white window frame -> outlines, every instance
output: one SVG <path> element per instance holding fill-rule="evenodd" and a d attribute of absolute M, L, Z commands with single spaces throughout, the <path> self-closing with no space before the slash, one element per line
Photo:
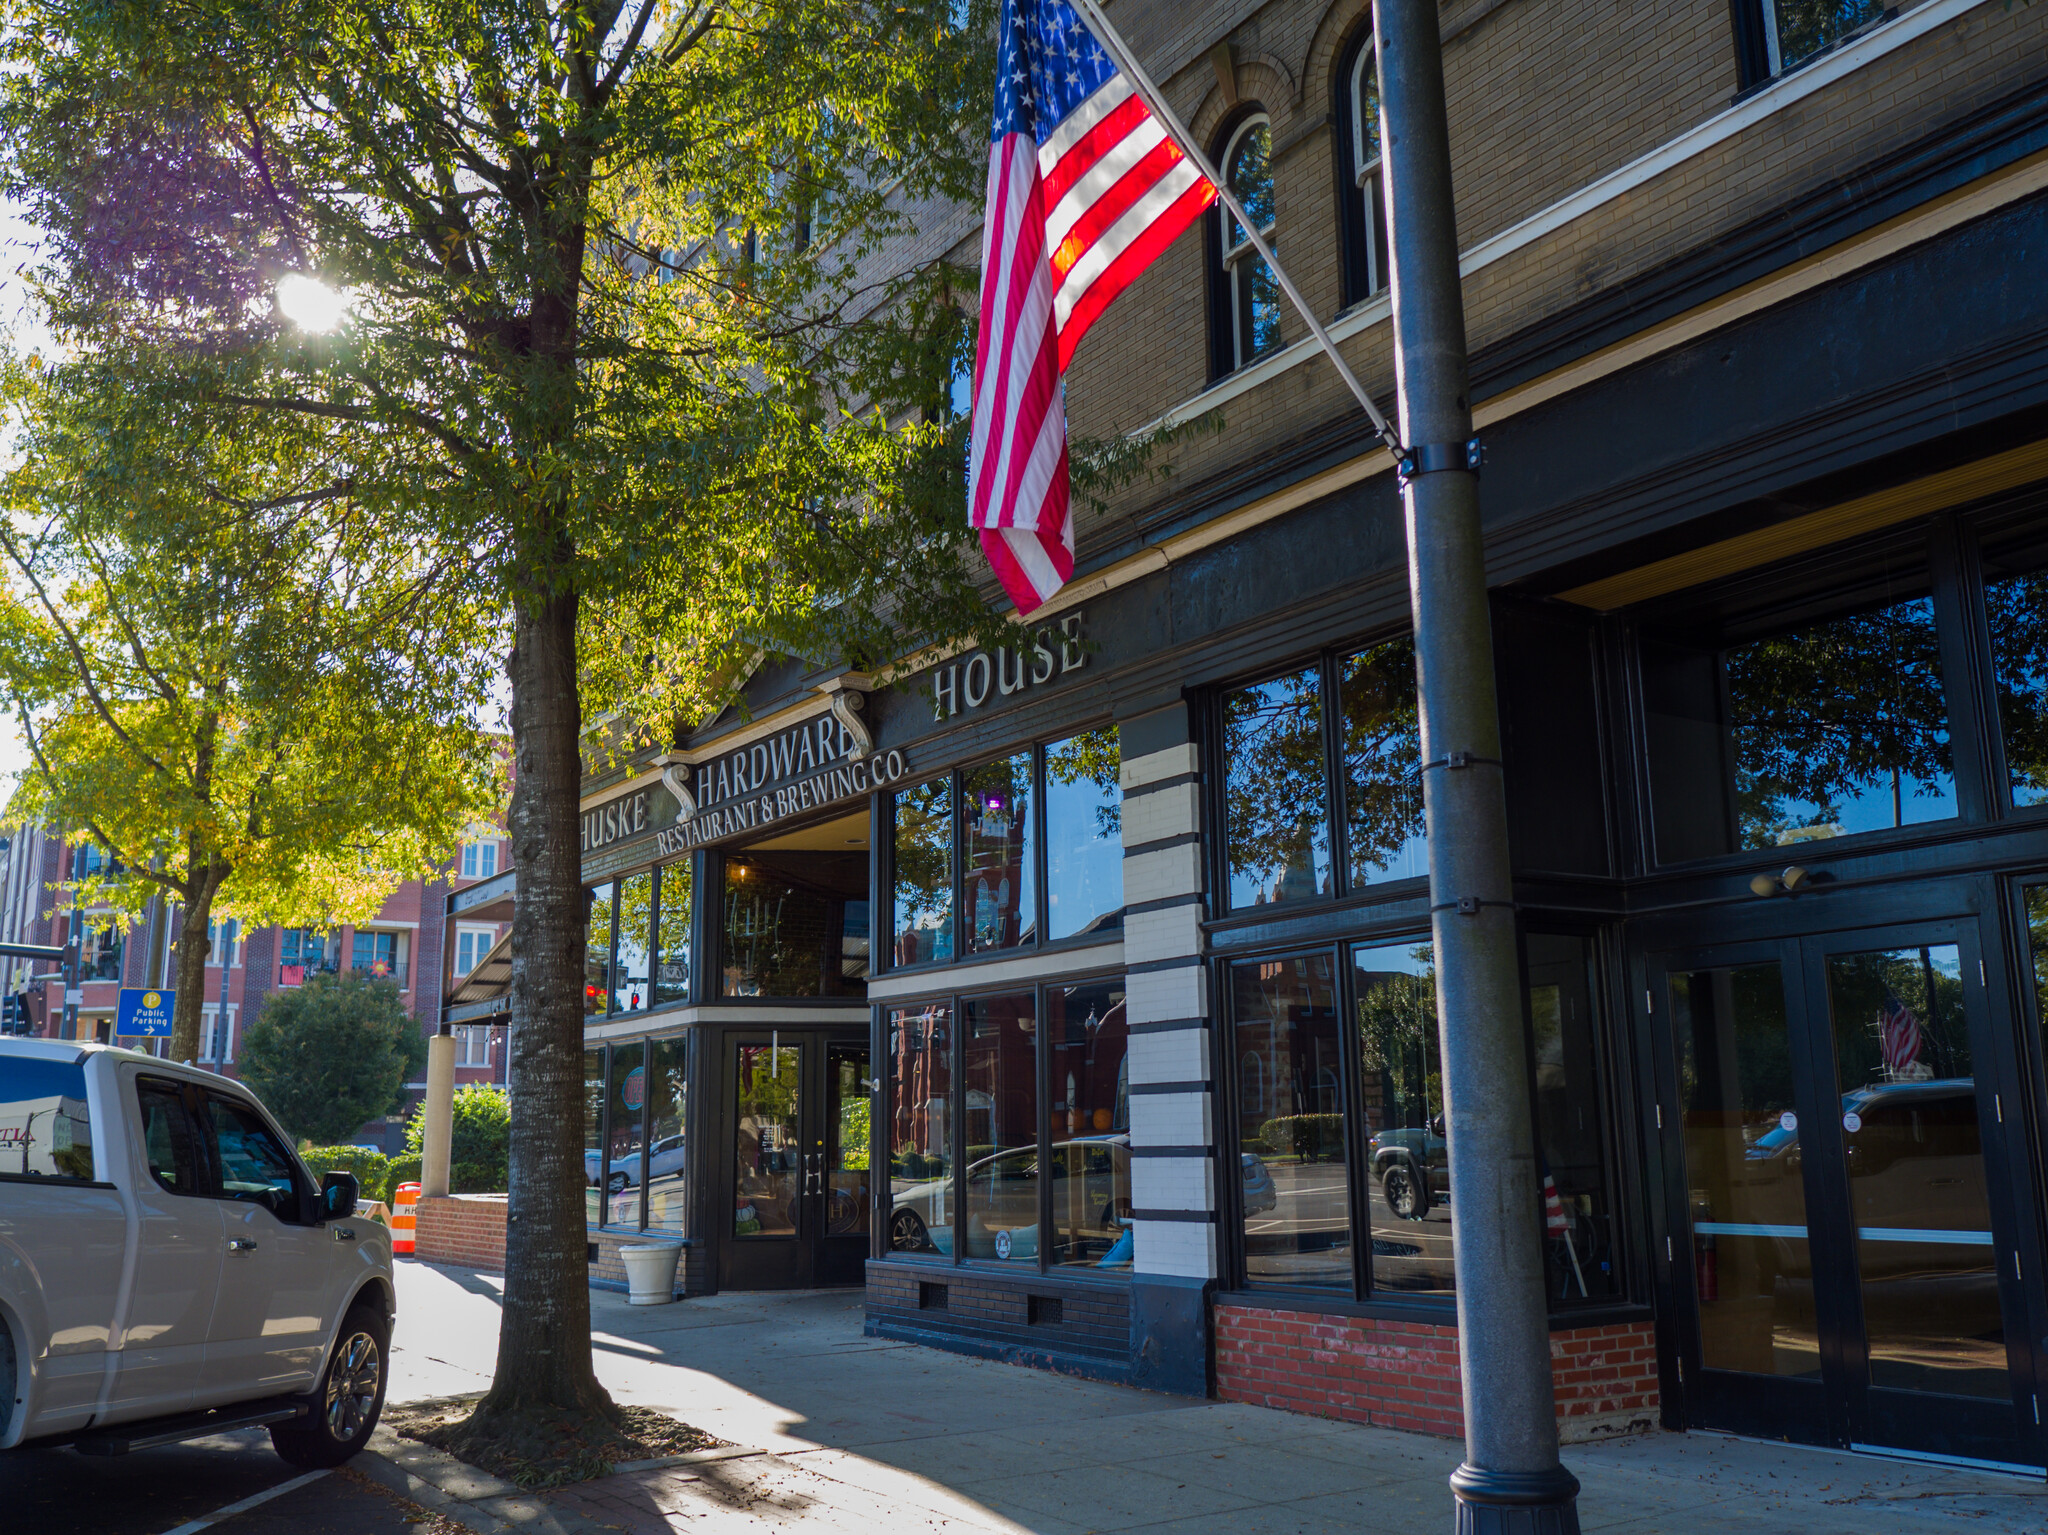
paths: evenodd
<path fill-rule="evenodd" d="M 1389 274 L 1379 269 L 1380 227 L 1384 214 L 1380 173 L 1383 158 L 1376 152 L 1367 160 L 1366 149 L 1368 140 L 1364 85 L 1368 71 L 1376 71 L 1376 46 L 1369 38 L 1355 58 L 1349 83 L 1352 123 L 1351 155 L 1354 191 L 1362 205 L 1364 240 L 1364 265 L 1368 282 L 1363 297 L 1379 293 L 1388 286 Z M 1376 145 L 1377 133 L 1372 136 Z"/>
<path fill-rule="evenodd" d="M 491 1053 L 490 1028 L 483 1026 L 456 1026 L 454 1032 L 457 1043 L 457 1056 L 455 1064 L 461 1067 L 489 1067 L 491 1063 Z"/>
<path fill-rule="evenodd" d="M 1228 207 L 1219 198 L 1221 264 L 1227 288 L 1232 371 L 1241 369 L 1261 355 L 1246 356 L 1246 307 L 1251 300 L 1240 283 L 1239 271 L 1246 257 L 1261 259 L 1249 237 L 1233 242 L 1239 223 Z M 1247 135 L 1262 126 L 1267 132 L 1269 147 L 1268 174 L 1272 173 L 1271 153 L 1272 129 L 1270 117 L 1261 111 L 1246 118 L 1230 135 L 1218 167 L 1227 180 L 1237 150 Z M 1271 247 L 1277 223 L 1277 205 L 1274 218 L 1258 231 Z"/>
<path fill-rule="evenodd" d="M 459 982 L 472 973 L 476 965 L 497 941 L 497 929 L 491 926 L 464 927 L 458 927 L 454 958 L 453 979 Z M 461 963 L 462 945 L 464 938 L 471 941 L 471 961 L 468 968 L 463 968 Z"/>

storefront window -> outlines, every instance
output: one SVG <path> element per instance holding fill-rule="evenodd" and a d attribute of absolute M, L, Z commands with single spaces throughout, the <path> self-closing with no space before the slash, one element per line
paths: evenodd
<path fill-rule="evenodd" d="M 1774 848 L 1950 818 L 1956 814 L 1951 749 L 1932 598 L 1900 594 L 1888 583 L 1884 601 L 1848 613 L 1777 622 L 1716 614 L 1663 620 L 1642 642 L 1642 673 L 1657 850 L 1666 862 L 1747 849 Z"/>
<path fill-rule="evenodd" d="M 964 1004 L 963 1077 L 966 1257 L 1036 1265 L 1039 1256 L 1036 1046 L 1036 997 L 1025 994 L 971 1000 Z"/>
<path fill-rule="evenodd" d="M 1427 876 L 1414 647 L 1412 639 L 1405 638 L 1376 646 L 1345 659 L 1340 668 L 1339 705 L 1347 850 L 1351 884 L 1356 885 Z"/>
<path fill-rule="evenodd" d="M 2048 1042 L 2048 886 L 2032 886 L 2025 891 L 2025 903 L 2035 981 L 2036 1021 L 2044 1032 L 2044 1042 Z"/>
<path fill-rule="evenodd" d="M 602 1017 L 607 1014 L 612 993 L 611 970 L 615 886 L 605 883 L 589 889 L 585 965 L 585 1010 L 587 1015 Z"/>
<path fill-rule="evenodd" d="M 608 1073 L 606 1148 L 606 1223 L 638 1226 L 641 1210 L 646 1092 L 645 1043 L 637 1042 L 611 1046 Z"/>
<path fill-rule="evenodd" d="M 1376 1290 L 1448 1296 L 1454 1292 L 1453 1227 L 1432 943 L 1413 940 L 1385 945 L 1356 945 L 1350 953 L 1357 1016 L 1363 1105 L 1366 1119 L 1373 1285 Z"/>
<path fill-rule="evenodd" d="M 1254 961 L 1232 967 L 1233 1015 L 1232 1048 L 1236 1085 L 1246 1274 L 1249 1283 L 1351 1290 L 1354 1283 L 1349 1188 L 1344 1141 L 1341 1043 L 1334 966 L 1328 953 Z"/>
<path fill-rule="evenodd" d="M 658 899 L 659 929 L 655 946 L 654 998 L 657 1006 L 687 1000 L 690 978 L 693 869 L 688 859 L 660 867 Z"/>
<path fill-rule="evenodd" d="M 689 1037 L 653 1041 L 647 1079 L 651 1095 L 648 1121 L 647 1202 L 647 1227 L 681 1234 L 688 1229 L 685 1177 Z M 669 877 L 664 872 L 663 883 L 665 891 Z"/>
<path fill-rule="evenodd" d="M 1231 907 L 1239 909 L 1332 894 L 1332 878 L 1320 667 L 1310 667 L 1292 675 L 1225 694 L 1222 705 L 1223 754 L 1226 777 L 1226 843 Z"/>
<path fill-rule="evenodd" d="M 825 849 L 764 844 L 729 854 L 724 858 L 725 879 L 722 994 L 726 996 L 828 997 L 865 995 L 867 859 L 865 855 Z M 858 927 L 858 949 L 849 953 L 849 929 Z M 778 845 L 791 842 L 802 833 L 774 840 Z"/>
<path fill-rule="evenodd" d="M 584 1051 L 584 1168 L 586 1176 L 586 1221 L 592 1225 L 602 1224 L 605 1216 L 604 1111 L 607 1093 L 604 1050 L 600 1049 Z"/>
<path fill-rule="evenodd" d="M 2037 546 L 2010 553 L 1988 546 L 1985 553 L 1985 601 L 1989 621 L 1999 715 L 2012 802 L 2021 806 L 2048 803 L 2048 574 Z"/>
<path fill-rule="evenodd" d="M 651 871 L 626 877 L 619 882 L 611 1012 L 617 1014 L 644 1010 L 652 1005 L 651 951 L 654 896 L 654 877 Z"/>
<path fill-rule="evenodd" d="M 1591 944 L 1579 937 L 1529 935 L 1526 944 L 1540 1178 L 1545 1201 L 1545 1242 L 1550 1296 L 1563 1301 L 1614 1298 L 1621 1293 L 1615 1251 L 1602 1107 L 1604 1100 L 1593 1006 Z"/>
<path fill-rule="evenodd" d="M 1051 1263 L 1129 1271 L 1135 1247 L 1131 1225 L 1129 1086 L 1126 1061 L 1129 1033 L 1122 980 L 1046 987 L 1046 1035 L 1051 1099 L 1049 1165 L 1052 1214 Z"/>
<path fill-rule="evenodd" d="M 896 1255 L 940 1257 L 953 1256 L 952 1008 L 940 1003 L 890 1011 L 888 1024 L 891 1212 L 887 1233 L 889 1250 Z"/>
<path fill-rule="evenodd" d="M 893 896 L 894 963 L 902 966 L 953 959 L 952 805 L 949 780 L 941 778 L 894 795 Z"/>
<path fill-rule="evenodd" d="M 964 895 L 968 953 L 1016 947 L 1036 936 L 1032 798 L 1032 753 L 1028 751 L 978 767 L 963 775 L 961 801 Z"/>
<path fill-rule="evenodd" d="M 1044 751 L 1047 855 L 1048 936 L 1055 941 L 1084 933 L 1121 930 L 1123 899 L 1119 736 L 1112 725 L 1047 746 Z"/>

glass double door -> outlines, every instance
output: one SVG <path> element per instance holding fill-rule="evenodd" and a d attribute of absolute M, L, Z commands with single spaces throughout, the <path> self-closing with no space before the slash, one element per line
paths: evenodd
<path fill-rule="evenodd" d="M 1967 919 L 1654 955 L 1647 978 L 1657 1052 L 1670 1279 L 1684 1417 L 1692 1427 L 2036 1467 L 2041 1461 L 2030 1316 L 2038 1315 L 2032 1229 L 2032 1185 L 2015 1030 L 1999 1025 L 1977 921 Z"/>
<path fill-rule="evenodd" d="M 717 1217 L 723 1225 L 721 1286 L 725 1288 L 781 1288 L 861 1283 L 864 1277 L 873 1202 L 870 1169 L 872 1077 L 867 1036 L 773 1029 L 728 1036 L 724 1053 L 725 1165 Z"/>

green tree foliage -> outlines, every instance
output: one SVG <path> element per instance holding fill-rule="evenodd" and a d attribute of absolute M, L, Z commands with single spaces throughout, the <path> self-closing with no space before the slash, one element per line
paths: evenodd
<path fill-rule="evenodd" d="M 928 419 L 932 356 L 960 353 L 958 326 L 918 325 L 951 283 L 929 251 L 892 255 L 920 198 L 976 196 L 986 159 L 987 3 L 949 0 L 625 0 L 452 3 L 448 0 L 18 0 L 4 36 L 5 185 L 48 237 L 41 285 L 60 336 L 86 351 L 133 343 L 158 359 L 142 398 L 201 409 L 227 434 L 311 419 L 332 433 L 327 483 L 386 511 L 392 538 L 472 551 L 468 588 L 507 661 L 516 774 L 509 821 L 520 879 L 512 984 L 512 1226 L 498 1372 L 473 1431 L 547 1454 L 567 1416 L 612 1412 L 590 1369 L 578 1119 L 583 948 L 577 810 L 585 714 L 618 714 L 617 742 L 668 733 L 730 696 L 762 649 L 881 665 L 910 634 L 1005 633 L 980 604 L 957 499 L 960 423 Z M 347 301 L 334 329 L 292 324 L 284 302 L 324 322 L 284 278 L 315 279 Z"/>
<path fill-rule="evenodd" d="M 463 827 L 496 803 L 489 746 L 469 720 L 484 678 L 463 652 L 440 597 L 447 565 L 429 546 L 382 540 L 348 490 L 333 485 L 326 432 L 314 419 L 264 418 L 230 434 L 207 412 L 156 399 L 136 353 L 116 348 L 90 361 L 0 368 L 0 396 L 17 420 L 16 463 L 0 482 L 0 560 L 15 579 L 0 586 L 0 702 L 19 722 L 32 755 L 8 813 L 71 828 L 106 853 L 75 893 L 125 925 L 158 898 L 181 908 L 172 1057 L 197 1057 L 209 923 L 229 913 L 249 924 L 362 921 L 405 878 L 426 878 L 450 856 Z"/>
<path fill-rule="evenodd" d="M 450 1193 L 503 1193 L 507 1183 L 510 1137 L 510 1104 L 505 1091 L 485 1084 L 468 1084 L 454 1090 L 450 1151 Z M 406 1150 L 413 1158 L 424 1154 L 425 1115 L 423 1107 L 413 1113 L 406 1125 Z"/>
<path fill-rule="evenodd" d="M 417 1020 L 406 1010 L 396 982 L 353 971 L 311 977 L 304 986 L 271 993 L 245 1034 L 239 1064 L 242 1077 L 292 1136 L 324 1145 L 342 1142 L 368 1120 L 393 1113 L 403 1105 L 403 1085 L 424 1070 L 427 1048 Z"/>

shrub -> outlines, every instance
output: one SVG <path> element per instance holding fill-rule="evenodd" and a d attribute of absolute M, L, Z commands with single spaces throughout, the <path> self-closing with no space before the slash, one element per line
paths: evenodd
<path fill-rule="evenodd" d="M 422 1170 L 422 1157 L 413 1153 L 405 1153 L 391 1159 L 388 1181 L 389 1197 L 394 1199 L 400 1186 L 406 1183 L 420 1183 Z"/>
<path fill-rule="evenodd" d="M 507 1191 L 509 1156 L 509 1103 L 502 1089 L 474 1083 L 460 1088 L 454 1092 L 451 1142 L 450 1193 L 494 1193 Z M 406 1151 L 416 1157 L 423 1151 L 425 1110 L 422 1104 L 406 1123 Z"/>
<path fill-rule="evenodd" d="M 397 1110 L 403 1102 L 403 1084 L 423 1069 L 427 1047 L 418 1022 L 406 1009 L 395 982 L 352 971 L 313 977 L 303 986 L 269 994 L 241 1046 L 240 1074 L 293 1138 L 328 1146 L 343 1141 L 366 1122 Z"/>
<path fill-rule="evenodd" d="M 1336 1114 L 1307 1114 L 1270 1119 L 1261 1127 L 1259 1139 L 1269 1151 L 1278 1156 L 1292 1156 L 1304 1161 L 1341 1158 L 1343 1150 L 1343 1116 Z"/>
<path fill-rule="evenodd" d="M 352 1146 L 308 1147 L 301 1149 L 301 1156 L 318 1182 L 331 1170 L 345 1170 L 354 1173 L 358 1180 L 362 1197 L 369 1200 L 386 1200 L 393 1185 L 390 1180 L 391 1162 L 382 1152 Z"/>

